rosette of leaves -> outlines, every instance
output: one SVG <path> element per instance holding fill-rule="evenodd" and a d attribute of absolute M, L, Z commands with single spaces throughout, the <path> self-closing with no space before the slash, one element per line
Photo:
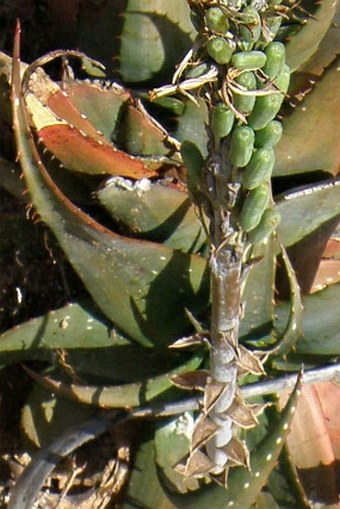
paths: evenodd
<path fill-rule="evenodd" d="M 99 64 L 76 52 L 61 52 L 41 58 L 28 69 L 20 84 L 16 66 L 13 100 L 19 102 L 15 124 L 22 166 L 33 205 L 51 230 L 91 296 L 93 303 L 75 302 L 4 333 L 1 343 L 1 366 L 25 360 L 43 360 L 52 371 L 48 380 L 57 381 L 48 419 L 41 412 L 41 402 L 50 398 L 46 390 L 36 387 L 26 403 L 21 424 L 28 439 L 42 446 L 58 434 L 65 418 L 52 409 L 63 408 L 63 395 L 73 394 L 75 408 L 83 402 L 110 407 L 137 407 L 156 402 L 172 402 L 183 398 L 183 392 L 174 388 L 170 377 L 207 366 L 205 346 L 190 354 L 167 349 L 176 339 L 194 334 L 197 319 L 207 328 L 209 321 L 209 270 L 206 253 L 206 234 L 197 214 L 197 204 L 192 204 L 179 178 L 183 175 L 180 142 L 190 142 L 199 159 L 207 155 L 207 108 L 199 98 L 196 103 L 182 96 L 159 98 L 157 107 L 148 104 L 142 90 L 129 91 L 120 85 L 97 80 L 73 80 L 68 63 L 79 58 L 84 68 L 93 73 L 103 72 Z M 338 165 L 337 145 L 338 111 L 333 99 L 338 81 L 333 19 L 335 6 L 324 3 L 318 8 L 307 4 L 314 16 L 301 25 L 307 14 L 286 9 L 290 20 L 277 29 L 284 42 L 287 32 L 297 31 L 286 44 L 287 60 L 294 71 L 289 102 L 298 101 L 294 109 L 284 105 L 283 135 L 276 148 L 276 162 L 273 172 L 274 196 L 273 207 L 282 217 L 277 232 L 282 244 L 298 255 L 316 257 L 316 237 L 320 246 L 325 243 L 339 213 L 339 188 L 335 178 Z M 189 413 L 147 425 L 141 438 L 125 498 L 124 507 L 207 507 L 208 503 L 221 508 L 232 502 L 241 507 L 250 507 L 253 502 L 267 507 L 301 503 L 300 487 L 278 467 L 273 474 L 291 495 L 283 500 L 281 487 L 269 480 L 267 493 L 260 493 L 276 463 L 283 439 L 282 426 L 287 430 L 289 405 L 271 429 L 269 409 L 261 418 L 255 432 L 246 433 L 253 476 L 241 466 L 230 473 L 228 490 L 215 485 L 203 486 L 182 476 L 175 467 L 188 453 L 194 417 Z M 338 283 L 302 299 L 306 311 L 302 317 L 297 281 L 286 257 L 291 304 L 278 301 L 273 293 L 278 249 L 272 234 L 266 244 L 259 244 L 252 255 L 260 260 L 250 266 L 242 298 L 245 308 L 240 331 L 241 344 L 251 349 L 269 348 L 279 334 L 284 333 L 283 345 L 264 366 L 275 376 L 278 371 L 298 370 L 302 360 L 307 367 L 321 364 L 339 355 L 336 339 Z M 166 2 L 148 2 L 147 14 L 141 2 L 128 2 L 118 27 L 115 16 L 111 20 L 112 30 L 121 30 L 120 68 L 126 81 L 159 83 L 173 72 L 173 65 L 190 49 L 195 32 L 189 21 L 189 9 L 184 1 L 177 11 Z M 155 31 L 174 36 L 173 27 L 181 34 L 181 44 L 171 56 L 161 51 L 156 65 L 152 36 L 137 28 L 150 21 Z M 40 67 L 59 55 L 64 58 L 62 82 L 56 83 Z M 103 62 L 108 56 L 92 52 L 91 39 L 86 35 L 88 53 Z M 135 59 L 141 40 L 150 60 Z M 321 132 L 304 134 L 317 121 L 326 127 Z M 145 74 L 135 80 L 123 70 L 132 68 Z M 85 33 L 86 22 L 79 16 L 78 34 Z M 104 10 L 87 23 L 101 22 Z M 305 281 L 306 288 L 313 278 L 312 267 Z M 276 18 L 281 8 L 274 4 L 272 17 Z M 294 45 L 306 47 L 306 52 L 295 52 Z M 316 332 L 314 316 L 320 315 Z M 190 195 L 198 189 L 189 185 Z M 189 170 L 188 183 L 194 176 Z"/>

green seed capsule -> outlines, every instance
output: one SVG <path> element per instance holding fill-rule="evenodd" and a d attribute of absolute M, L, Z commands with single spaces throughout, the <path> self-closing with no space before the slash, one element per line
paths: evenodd
<path fill-rule="evenodd" d="M 263 214 L 259 224 L 256 228 L 249 232 L 249 240 L 254 244 L 260 244 L 266 242 L 271 234 L 276 230 L 280 222 L 281 218 L 280 213 L 274 208 L 268 208 Z"/>
<path fill-rule="evenodd" d="M 252 155 L 254 144 L 254 138 L 255 138 L 253 130 L 247 126 L 237 126 L 233 131 L 231 136 L 230 149 L 230 159 L 231 163 L 237 167 L 243 167 L 247 165 Z"/>
<path fill-rule="evenodd" d="M 249 193 L 246 197 L 241 211 L 240 218 L 240 226 L 244 231 L 248 232 L 254 229 L 260 222 L 262 216 L 268 204 L 270 195 L 270 187 L 268 182 L 264 182 L 251 191 Z"/>
<path fill-rule="evenodd" d="M 242 180 L 242 184 L 246 189 L 251 190 L 257 187 L 261 183 L 270 179 L 275 162 L 275 154 L 273 149 L 259 148 L 252 156 L 249 163 L 245 169 L 243 173 Z"/>
<path fill-rule="evenodd" d="M 265 65 L 266 61 L 266 56 L 263 52 L 259 51 L 248 51 L 244 52 L 240 52 L 236 53 L 232 56 L 231 63 L 234 67 L 240 70 L 256 70 L 261 68 Z"/>
<path fill-rule="evenodd" d="M 258 147 L 270 148 L 275 146 L 281 138 L 283 131 L 282 125 L 278 120 L 273 120 L 262 129 L 256 131 L 255 136 L 255 146 Z"/>
<path fill-rule="evenodd" d="M 229 63 L 233 53 L 233 50 L 227 40 L 221 37 L 213 37 L 208 41 L 207 46 L 207 50 L 209 54 L 217 63 L 222 65 Z"/>
<path fill-rule="evenodd" d="M 225 34 L 229 28 L 229 24 L 228 20 L 226 16 L 220 8 L 216 7 L 212 7 L 207 10 L 205 15 L 206 19 L 206 24 L 209 30 L 216 33 Z"/>
<path fill-rule="evenodd" d="M 284 44 L 280 42 L 272 42 L 267 45 L 265 52 L 267 58 L 265 66 L 264 65 L 263 70 L 270 80 L 272 80 L 279 76 L 283 70 L 285 64 L 285 60 L 286 52 Z"/>
<path fill-rule="evenodd" d="M 254 106 L 256 99 L 256 95 L 247 95 L 239 94 L 235 92 L 233 98 L 233 103 L 235 107 L 238 111 L 242 113 L 247 114 L 251 112 Z M 256 90 L 256 79 L 254 73 L 250 71 L 246 71 L 239 76 L 234 80 L 240 85 L 247 90 Z"/>
<path fill-rule="evenodd" d="M 211 127 L 216 143 L 219 143 L 221 139 L 225 137 L 230 133 L 233 126 L 234 120 L 234 113 L 223 103 L 219 103 L 212 109 L 211 120 Z"/>
<path fill-rule="evenodd" d="M 263 129 L 267 124 L 273 120 L 279 111 L 283 101 L 285 93 L 286 93 L 289 85 L 290 73 L 288 66 L 286 64 L 283 70 L 279 76 L 274 81 L 275 84 L 281 92 L 273 90 L 272 94 L 257 97 L 253 110 L 247 120 L 249 125 L 255 130 Z"/>

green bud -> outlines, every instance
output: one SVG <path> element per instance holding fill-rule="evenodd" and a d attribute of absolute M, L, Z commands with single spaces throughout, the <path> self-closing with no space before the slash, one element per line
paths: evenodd
<path fill-rule="evenodd" d="M 249 240 L 254 244 L 260 244 L 266 242 L 271 234 L 276 230 L 281 220 L 281 216 L 279 212 L 274 208 L 268 208 L 263 214 L 259 224 L 253 230 L 249 232 Z"/>
<path fill-rule="evenodd" d="M 256 95 L 245 95 L 234 92 L 233 99 L 233 103 L 236 109 L 243 114 L 247 114 L 251 112 L 254 106 L 256 99 Z M 256 79 L 254 73 L 249 71 L 243 73 L 235 79 L 236 82 L 247 90 L 256 90 Z"/>
<path fill-rule="evenodd" d="M 240 216 L 240 226 L 244 231 L 248 232 L 254 229 L 260 222 L 262 216 L 268 204 L 270 196 L 270 187 L 268 182 L 264 182 L 257 187 L 249 192 L 244 201 Z"/>
<path fill-rule="evenodd" d="M 222 65 L 229 63 L 233 53 L 233 49 L 232 48 L 227 40 L 221 37 L 214 37 L 208 40 L 207 49 L 208 53 L 217 63 Z"/>
<path fill-rule="evenodd" d="M 227 18 L 223 11 L 218 7 L 212 7 L 207 10 L 205 15 L 206 23 L 209 30 L 216 33 L 225 34 L 229 27 L 229 23 Z"/>
<path fill-rule="evenodd" d="M 242 179 L 242 183 L 245 188 L 249 190 L 256 188 L 260 184 L 264 181 L 271 180 L 270 179 L 275 162 L 275 154 L 272 148 L 261 148 L 256 150 L 252 156 L 249 163 L 246 167 L 243 173 Z"/>
<path fill-rule="evenodd" d="M 255 147 L 263 147 L 267 148 L 274 147 L 278 142 L 281 138 L 283 132 L 282 123 L 276 120 L 274 120 L 269 123 L 262 129 L 255 131 Z"/>
<path fill-rule="evenodd" d="M 230 133 L 233 126 L 234 120 L 234 113 L 223 103 L 218 103 L 213 109 L 211 115 L 211 128 L 216 142 L 219 143 L 220 140 L 225 137 Z"/>
<path fill-rule="evenodd" d="M 229 156 L 230 154 L 230 160 L 233 165 L 237 167 L 243 167 L 247 165 L 252 155 L 254 144 L 254 138 L 255 138 L 253 130 L 247 126 L 237 126 L 233 131 L 231 136 L 230 149 Z"/>
<path fill-rule="evenodd" d="M 261 68 L 265 65 L 266 61 L 266 55 L 261 51 L 247 51 L 245 52 L 240 52 L 236 53 L 232 56 L 231 63 L 234 67 L 240 70 L 257 70 Z"/>
<path fill-rule="evenodd" d="M 285 59 L 286 53 L 284 44 L 280 42 L 275 41 L 268 44 L 265 50 L 265 53 L 267 58 L 265 66 L 264 65 L 263 70 L 268 77 L 268 78 L 272 80 L 280 75 L 284 68 L 285 63 Z"/>

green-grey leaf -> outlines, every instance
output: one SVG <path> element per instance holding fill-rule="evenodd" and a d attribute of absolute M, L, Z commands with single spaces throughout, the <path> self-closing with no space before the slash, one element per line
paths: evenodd
<path fill-rule="evenodd" d="M 274 176 L 280 176 L 308 172 L 316 170 L 322 170 L 336 175 L 340 164 L 340 110 L 339 91 L 340 85 L 339 56 L 333 63 L 330 68 L 325 71 L 319 82 L 315 84 L 313 90 L 296 108 L 291 115 L 283 119 L 283 135 L 276 148 L 276 164 L 274 170 Z"/>
<path fill-rule="evenodd" d="M 317 50 L 321 42 L 332 22 L 337 2 L 333 0 L 323 0 L 320 4 L 313 18 L 307 19 L 307 21 L 297 33 L 286 42 L 287 62 L 292 71 L 294 71 L 307 61 Z"/>
<path fill-rule="evenodd" d="M 147 377 L 154 376 L 171 368 L 174 358 L 170 355 L 165 361 L 164 356 L 160 357 L 153 350 L 147 349 L 123 337 L 114 330 L 110 322 L 96 313 L 88 306 L 74 303 L 48 313 L 41 317 L 30 320 L 3 333 L 0 337 L 0 367 L 26 360 L 40 360 L 56 364 L 56 349 L 67 351 L 67 361 L 80 377 L 84 377 L 92 383 L 134 382 Z"/>
<path fill-rule="evenodd" d="M 275 278 L 275 254 L 274 247 L 276 243 L 271 237 L 265 246 L 256 247 L 254 251 L 254 257 L 263 255 L 263 259 L 256 263 L 251 269 L 247 278 L 244 290 L 242 296 L 242 300 L 245 305 L 244 312 L 241 322 L 240 335 L 244 336 L 251 333 L 264 326 L 270 327 L 272 322 L 274 310 L 273 294 L 273 290 Z"/>
<path fill-rule="evenodd" d="M 91 7 L 83 6 L 77 21 L 78 25 L 78 44 L 81 49 L 105 63 L 109 72 L 113 70 L 117 61 L 122 80 L 130 82 L 139 82 L 151 79 L 157 76 L 169 79 L 174 70 L 177 63 L 191 45 L 193 30 L 189 17 L 189 6 L 181 0 L 174 0 L 170 2 L 166 0 L 129 0 L 123 4 L 114 0 L 109 0 L 102 6 L 94 11 Z M 115 61 L 116 56 L 120 57 Z"/>
<path fill-rule="evenodd" d="M 321 75 L 326 67 L 330 65 L 335 56 L 340 53 L 340 33 L 339 29 L 340 17 L 340 3 L 336 0 L 336 12 L 330 27 L 321 42 L 317 50 L 301 69 L 302 72 L 305 73 L 317 75 Z"/>
<path fill-rule="evenodd" d="M 296 343 L 296 350 L 298 354 L 319 355 L 340 355 L 340 316 L 339 312 L 340 292 L 340 282 L 310 295 L 304 296 L 303 301 L 304 308 L 303 319 L 303 337 Z M 282 328 L 287 316 L 288 303 L 283 303 L 277 307 L 278 323 L 278 327 Z"/>
<path fill-rule="evenodd" d="M 179 249 L 186 252 L 195 252 L 201 248 L 206 239 L 204 231 L 190 202 L 187 194 L 174 188 L 144 180 L 142 187 L 141 182 L 134 183 L 121 179 L 114 178 L 109 180 L 103 188 L 99 190 L 97 194 L 99 200 L 114 219 L 131 235 L 161 242 L 174 249 Z"/>
<path fill-rule="evenodd" d="M 29 125 L 24 102 L 21 96 L 18 55 L 19 49 L 17 40 L 15 51 L 13 71 L 13 108 L 14 126 L 21 163 L 32 199 L 43 220 L 50 226 L 67 256 L 101 310 L 119 327 L 128 335 L 147 346 L 155 345 L 163 347 L 189 327 L 189 322 L 185 312 L 185 307 L 197 314 L 206 307 L 208 283 L 206 276 L 206 261 L 198 256 L 181 253 L 164 246 L 145 241 L 137 241 L 120 236 L 103 227 L 73 205 L 54 184 L 40 160 L 29 132 Z"/>
<path fill-rule="evenodd" d="M 315 185 L 292 190 L 276 197 L 277 202 L 276 206 L 281 215 L 282 220 L 278 228 L 278 235 L 285 247 L 295 244 L 324 223 L 340 214 L 340 181 L 329 180 Z"/>
<path fill-rule="evenodd" d="M 198 104 L 194 104 L 190 99 L 186 99 L 184 112 L 178 119 L 178 125 L 173 135 L 180 141 L 189 141 L 196 145 L 196 146 L 204 157 L 207 153 L 207 143 L 208 139 L 207 137 L 206 126 L 208 122 L 208 114 L 206 104 L 202 99 L 198 99 Z"/>
<path fill-rule="evenodd" d="M 94 416 L 96 412 L 93 408 L 56 396 L 41 386 L 36 384 L 33 388 L 22 409 L 21 416 L 21 429 L 24 441 L 28 441 L 30 446 L 43 447 L 48 445 L 56 438 L 67 428 L 84 422 Z"/>

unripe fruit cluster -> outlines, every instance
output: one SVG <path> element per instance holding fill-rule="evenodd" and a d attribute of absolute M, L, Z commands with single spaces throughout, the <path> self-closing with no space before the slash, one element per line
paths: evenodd
<path fill-rule="evenodd" d="M 273 22 L 272 18 L 265 18 L 265 24 L 262 17 L 267 15 L 258 12 L 253 5 L 247 5 L 236 16 L 228 18 L 225 9 L 217 6 L 206 9 L 205 18 L 206 51 L 212 60 L 219 65 L 225 65 L 225 73 L 234 85 L 226 88 L 230 99 L 229 104 L 221 101 L 215 105 L 211 113 L 210 126 L 217 148 L 223 138 L 229 136 L 229 156 L 232 165 L 238 169 L 245 196 L 241 209 L 239 221 L 240 227 L 246 232 L 251 242 L 256 243 L 264 242 L 278 225 L 280 220 L 278 212 L 270 208 L 271 196 L 270 180 L 275 163 L 274 147 L 282 135 L 282 127 L 279 121 L 275 120 L 289 86 L 290 72 L 285 62 L 285 47 L 283 43 L 272 40 L 276 33 L 272 26 L 268 29 L 268 21 Z M 267 30 L 266 38 L 263 34 Z"/>

